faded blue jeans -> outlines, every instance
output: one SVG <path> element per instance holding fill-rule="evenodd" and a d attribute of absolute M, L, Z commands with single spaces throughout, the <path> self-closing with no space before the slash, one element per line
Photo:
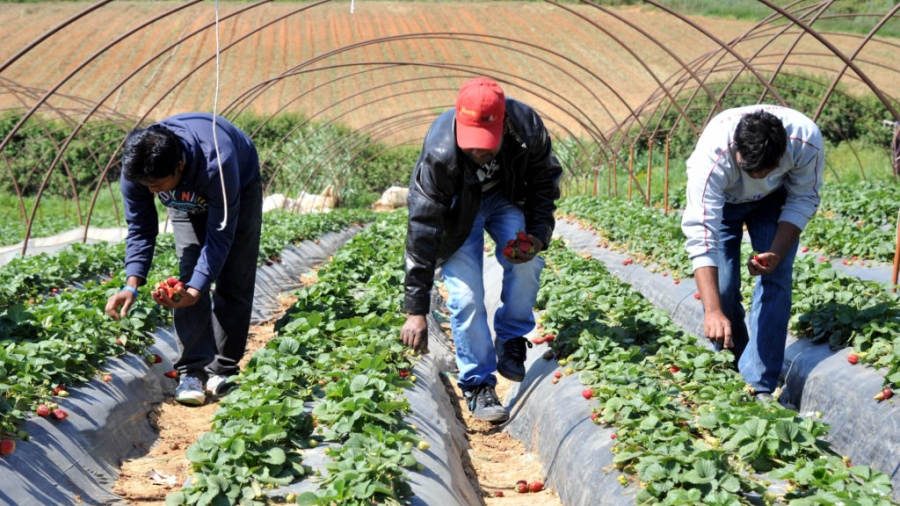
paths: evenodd
<path fill-rule="evenodd" d="M 487 318 L 483 271 L 485 230 L 496 243 L 495 257 L 503 269 L 501 306 L 494 314 L 494 327 L 497 343 L 525 335 L 535 327 L 533 310 L 539 286 L 540 275 L 545 263 L 538 255 L 530 261 L 516 265 L 507 261 L 501 252 L 508 240 L 514 238 L 517 232 L 525 229 L 523 210 L 507 200 L 500 190 L 483 195 L 480 211 L 475 220 L 470 235 L 462 246 L 441 265 L 445 286 L 449 294 L 448 306 L 453 336 L 456 347 L 456 360 L 459 371 L 459 387 L 465 391 L 482 384 L 496 385 L 497 358 Z"/>
<path fill-rule="evenodd" d="M 746 259 L 742 259 L 740 251 L 743 234 L 743 224 L 747 227 L 753 249 L 759 252 L 768 251 L 774 239 L 786 193 L 783 188 L 758 201 L 741 204 L 725 204 L 723 212 L 723 219 L 720 231 L 720 250 L 718 262 L 719 287 L 723 312 L 730 321 L 734 343 L 734 352 L 738 369 L 746 381 L 758 392 L 771 392 L 775 390 L 782 367 L 792 300 L 792 271 L 798 243 L 794 243 L 772 274 L 756 277 L 749 316 L 745 325 L 745 311 L 740 290 L 742 269 L 746 269 Z"/>

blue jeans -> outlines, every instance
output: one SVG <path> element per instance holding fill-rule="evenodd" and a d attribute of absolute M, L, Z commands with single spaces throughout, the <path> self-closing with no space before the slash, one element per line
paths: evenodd
<path fill-rule="evenodd" d="M 470 235 L 462 246 L 442 264 L 444 282 L 449 295 L 448 306 L 456 352 L 456 360 L 459 371 L 459 387 L 465 391 L 482 384 L 495 385 L 497 361 L 495 349 L 487 319 L 487 311 L 484 300 L 485 295 L 483 267 L 484 257 L 484 234 L 486 230 L 496 244 L 495 257 L 503 269 L 501 300 L 502 305 L 494 314 L 494 329 L 498 345 L 506 340 L 523 336 L 535 328 L 533 309 L 539 286 L 540 275 L 545 261 L 537 256 L 531 261 L 516 265 L 507 261 L 500 251 L 520 230 L 525 230 L 524 212 L 505 198 L 501 191 L 493 191 L 483 196 L 479 213 L 475 219 Z"/>
<path fill-rule="evenodd" d="M 753 249 L 760 252 L 768 251 L 776 234 L 779 216 L 786 197 L 786 191 L 781 189 L 758 201 L 741 204 L 725 204 L 723 212 L 723 219 L 720 230 L 720 250 L 718 262 L 719 287 L 723 311 L 731 324 L 735 358 L 738 368 L 745 381 L 758 392 L 771 392 L 775 390 L 782 367 L 791 307 L 792 271 L 798 243 L 794 243 L 772 274 L 756 277 L 749 317 L 749 335 L 740 289 L 742 269 L 746 268 L 740 252 L 743 233 L 742 228 L 746 224 Z"/>

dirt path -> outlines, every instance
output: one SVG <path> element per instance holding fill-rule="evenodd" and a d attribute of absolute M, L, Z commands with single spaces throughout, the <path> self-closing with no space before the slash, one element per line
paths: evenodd
<path fill-rule="evenodd" d="M 485 506 L 560 506 L 561 502 L 555 490 L 545 487 L 542 491 L 535 493 L 517 493 L 517 482 L 522 479 L 529 483 L 536 481 L 545 482 L 541 472 L 541 465 L 537 454 L 528 451 L 522 442 L 513 438 L 499 426 L 472 418 L 461 391 L 453 381 L 444 376 L 449 395 L 457 400 L 456 408 L 457 415 L 464 421 L 470 448 L 464 461 L 465 470 L 475 488 L 480 490 Z M 497 380 L 496 393 L 502 401 L 505 397 L 512 383 L 498 375 Z M 441 328 L 445 335 L 452 337 L 449 321 L 439 321 Z M 443 285 L 438 285 L 446 301 L 448 296 Z"/>
<path fill-rule="evenodd" d="M 119 476 L 113 491 L 127 500 L 130 504 L 146 506 L 165 506 L 166 495 L 179 489 L 186 481 L 189 475 L 190 463 L 186 457 L 187 449 L 203 434 L 210 430 L 211 421 L 218 406 L 217 402 L 209 400 L 203 406 L 197 407 L 184 406 L 169 398 L 151 414 L 151 424 L 159 431 L 159 436 L 145 456 L 123 462 Z M 255 351 L 265 346 L 274 336 L 273 324 L 251 327 L 246 353 L 241 363 L 242 369 Z"/>
<path fill-rule="evenodd" d="M 473 486 L 480 490 L 485 506 L 560 506 L 561 502 L 555 491 L 546 487 L 540 492 L 519 494 L 516 489 L 518 480 L 545 482 L 541 472 L 541 464 L 536 454 L 527 451 L 521 442 L 513 438 L 499 426 L 483 421 L 473 419 L 470 415 L 461 392 L 455 385 L 448 385 L 448 391 L 457 398 L 457 414 L 461 416 L 467 427 L 467 435 L 470 445 L 464 464 Z M 504 398 L 511 383 L 502 378 L 498 378 L 497 393 L 500 398 Z"/>

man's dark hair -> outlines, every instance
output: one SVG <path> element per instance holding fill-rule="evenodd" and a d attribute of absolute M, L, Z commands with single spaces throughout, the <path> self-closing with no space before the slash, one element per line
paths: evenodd
<path fill-rule="evenodd" d="M 787 136 L 783 123 L 775 116 L 763 110 L 758 110 L 743 116 L 738 123 L 734 134 L 736 151 L 741 155 L 741 169 L 750 174 L 777 167 L 786 150 Z"/>
<path fill-rule="evenodd" d="M 125 177 L 128 181 L 139 182 L 164 178 L 174 174 L 179 163 L 182 159 L 182 149 L 180 139 L 171 131 L 160 125 L 153 125 L 145 129 L 138 129 L 131 132 L 127 137 L 124 145 L 122 159 L 122 169 Z"/>

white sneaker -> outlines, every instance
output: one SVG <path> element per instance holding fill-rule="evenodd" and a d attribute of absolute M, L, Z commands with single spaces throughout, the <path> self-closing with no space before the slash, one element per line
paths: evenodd
<path fill-rule="evenodd" d="M 229 376 L 218 374 L 213 374 L 209 376 L 206 385 L 206 391 L 213 395 L 223 395 L 236 385 L 228 380 Z"/>
<path fill-rule="evenodd" d="M 186 405 L 197 406 L 202 405 L 205 401 L 206 396 L 204 392 L 201 380 L 198 377 L 188 374 L 181 376 L 178 387 L 175 392 L 175 400 L 180 403 Z"/>

